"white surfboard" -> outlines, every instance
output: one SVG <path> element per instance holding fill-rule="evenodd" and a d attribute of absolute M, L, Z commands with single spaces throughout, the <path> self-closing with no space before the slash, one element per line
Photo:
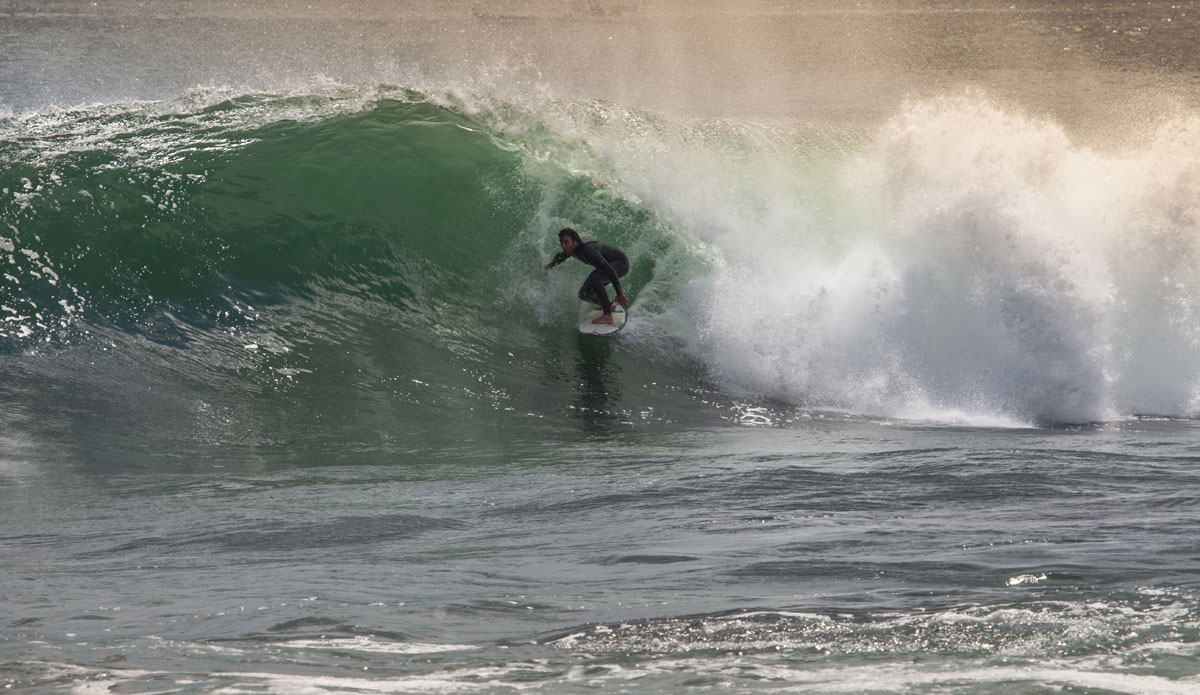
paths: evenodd
<path fill-rule="evenodd" d="M 588 311 L 578 324 L 579 331 L 584 334 L 595 335 L 610 335 L 619 331 L 625 325 L 627 314 L 619 305 L 614 303 L 613 308 L 613 324 L 592 324 L 593 320 L 603 315 L 603 311 L 599 308 Z"/>

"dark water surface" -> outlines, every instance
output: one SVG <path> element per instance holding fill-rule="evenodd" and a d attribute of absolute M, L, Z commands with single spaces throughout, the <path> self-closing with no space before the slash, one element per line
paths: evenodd
<path fill-rule="evenodd" d="M 1050 433 L 929 427 L 850 419 L 758 430 L 730 427 L 648 434 L 630 425 L 601 440 L 581 433 L 486 453 L 471 445 L 434 454 L 361 453 L 357 464 L 326 464 L 324 456 L 266 455 L 247 463 L 162 465 L 156 470 L 127 470 L 118 461 L 9 464 L 5 487 L 6 679 L 19 687 L 111 687 L 154 691 L 361 690 L 396 692 L 486 689 L 671 691 L 722 686 L 746 690 L 872 691 L 1041 692 L 1068 686 L 1120 692 L 1187 692 L 1196 684 L 1198 628 L 1194 425 L 1162 420 Z"/>

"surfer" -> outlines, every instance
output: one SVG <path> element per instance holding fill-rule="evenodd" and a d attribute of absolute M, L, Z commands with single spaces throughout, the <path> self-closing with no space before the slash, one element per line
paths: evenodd
<path fill-rule="evenodd" d="M 615 299 L 623 309 L 628 309 L 629 303 L 621 287 L 620 278 L 628 273 L 630 266 L 628 258 L 621 250 L 598 241 L 591 240 L 583 241 L 576 230 L 564 227 L 558 234 L 562 251 L 543 267 L 547 270 L 560 264 L 572 256 L 594 267 L 577 294 L 582 301 L 599 304 L 603 311 L 603 315 L 593 320 L 593 324 L 613 324 L 613 307 L 607 295 L 605 285 L 612 283 L 616 295 Z"/>

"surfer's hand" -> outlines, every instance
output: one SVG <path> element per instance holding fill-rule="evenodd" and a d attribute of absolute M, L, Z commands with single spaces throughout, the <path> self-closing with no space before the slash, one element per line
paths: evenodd
<path fill-rule="evenodd" d="M 623 309 L 629 309 L 629 301 L 625 295 L 622 294 L 618 296 L 617 300 Z"/>
<path fill-rule="evenodd" d="M 553 262 L 543 265 L 543 270 L 547 270 L 551 269 L 554 265 Z"/>

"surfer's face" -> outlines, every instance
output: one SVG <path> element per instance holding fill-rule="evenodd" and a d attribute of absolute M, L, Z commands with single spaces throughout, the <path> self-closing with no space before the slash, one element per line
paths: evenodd
<path fill-rule="evenodd" d="M 573 254 L 579 244 L 572 238 L 568 236 L 562 236 L 560 239 L 560 245 L 564 252 L 569 254 Z"/>

